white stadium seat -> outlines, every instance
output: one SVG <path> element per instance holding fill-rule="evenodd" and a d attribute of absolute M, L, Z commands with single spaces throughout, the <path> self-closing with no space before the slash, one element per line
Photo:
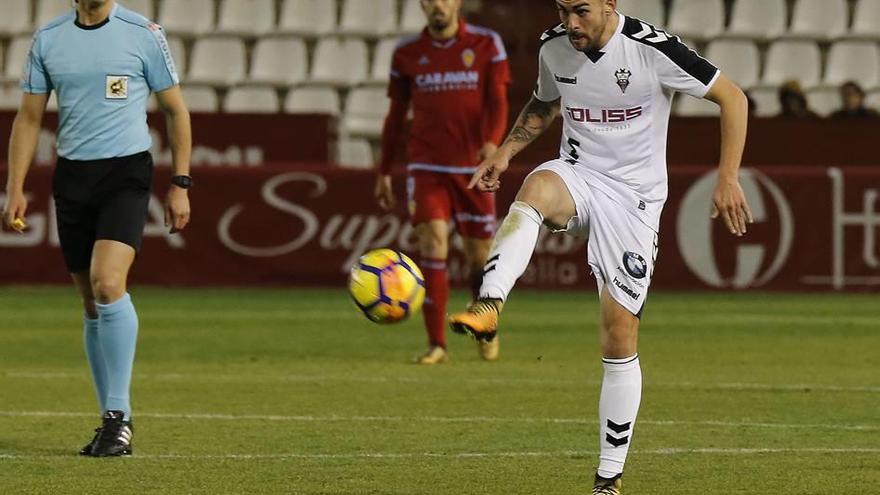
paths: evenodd
<path fill-rule="evenodd" d="M 343 41 L 333 38 L 322 38 L 317 44 L 314 50 L 311 71 L 311 82 L 341 86 L 349 86 L 365 80 L 367 76 L 367 45 L 362 39 L 350 39 Z"/>
<path fill-rule="evenodd" d="M 195 36 L 205 34 L 214 29 L 215 5 L 213 0 L 161 0 L 158 17 L 159 22 L 168 32 L 187 36 Z"/>
<path fill-rule="evenodd" d="M 26 33 L 32 31 L 31 18 L 31 1 L 18 0 L 4 5 L 3 15 L 0 18 L 0 36 L 6 36 Z"/>
<path fill-rule="evenodd" d="M 374 38 L 395 33 L 397 25 L 396 4 L 395 0 L 343 0 L 339 31 L 345 34 Z"/>
<path fill-rule="evenodd" d="M 21 99 L 21 92 L 17 83 L 0 83 L 0 111 L 14 111 L 18 109 Z"/>
<path fill-rule="evenodd" d="M 876 90 L 867 94 L 865 102 L 865 106 L 880 112 L 880 90 Z"/>
<path fill-rule="evenodd" d="M 365 139 L 340 139 L 337 143 L 337 162 L 341 167 L 351 168 L 368 169 L 374 166 L 373 152 L 369 142 Z"/>
<path fill-rule="evenodd" d="M 682 117 L 715 117 L 720 115 L 720 109 L 718 105 L 708 100 L 697 98 L 684 94 L 679 94 L 675 96 L 677 101 L 675 109 L 675 115 Z"/>
<path fill-rule="evenodd" d="M 151 20 L 155 19 L 154 3 L 153 0 L 121 0 L 119 3 L 125 7 Z"/>
<path fill-rule="evenodd" d="M 36 17 L 35 26 L 40 27 L 52 20 L 68 12 L 73 9 L 73 3 L 69 0 L 37 0 L 36 7 Z"/>
<path fill-rule="evenodd" d="M 336 29 L 337 9 L 335 0 L 285 0 L 282 7 L 277 31 L 284 34 L 290 34 L 314 37 L 331 33 Z"/>
<path fill-rule="evenodd" d="M 796 0 L 793 9 L 792 18 L 789 35 L 793 37 L 800 37 L 825 40 L 840 37 L 846 33 L 847 27 L 848 6 L 846 0 Z"/>
<path fill-rule="evenodd" d="M 668 25 L 668 30 L 671 34 L 698 39 L 710 39 L 715 37 L 723 31 L 724 15 L 724 9 L 723 0 L 673 0 L 670 9 Z"/>
<path fill-rule="evenodd" d="M 736 0 L 732 7 L 731 20 L 728 28 L 727 35 L 757 39 L 772 39 L 780 36 L 785 32 L 787 19 L 786 0 Z"/>
<path fill-rule="evenodd" d="M 839 89 L 835 88 L 816 88 L 806 92 L 807 99 L 809 108 L 822 117 L 827 117 L 833 112 L 842 108 L 842 102 L 840 96 Z"/>
<path fill-rule="evenodd" d="M 838 85 L 851 80 L 856 82 L 864 88 L 880 87 L 880 49 L 876 43 L 864 41 L 841 41 L 833 44 L 829 50 L 825 76 L 823 82 L 828 85 Z"/>
<path fill-rule="evenodd" d="M 404 0 L 398 31 L 402 34 L 412 34 L 420 32 L 426 26 L 426 18 L 421 6 L 420 0 Z"/>
<path fill-rule="evenodd" d="M 279 100 L 277 92 L 273 87 L 259 86 L 232 87 L 226 94 L 224 105 L 224 111 L 228 113 L 277 113 L 279 110 Z"/>
<path fill-rule="evenodd" d="M 867 37 L 873 39 L 880 39 L 880 0 L 857 0 L 854 10 L 853 19 L 850 35 L 854 36 Z"/>
<path fill-rule="evenodd" d="M 29 53 L 32 42 L 32 36 L 27 35 L 14 38 L 9 45 L 7 50 L 5 62 L 5 69 L 3 73 L 3 79 L 10 81 L 17 81 L 21 80 L 25 62 Z"/>
<path fill-rule="evenodd" d="M 298 84 L 306 79 L 307 71 L 307 53 L 306 46 L 302 39 L 291 37 L 261 39 L 254 48 L 252 56 L 252 62 L 249 77 L 250 82 L 285 86 Z"/>
<path fill-rule="evenodd" d="M 821 64 L 821 57 L 818 45 L 814 42 L 802 40 L 783 40 L 774 42 L 768 50 L 762 83 L 769 86 L 778 86 L 788 80 L 795 79 L 799 81 L 803 87 L 808 88 L 815 86 L 820 82 Z"/>
<path fill-rule="evenodd" d="M 300 87 L 290 91 L 285 99 L 284 110 L 287 113 L 313 113 L 334 115 L 335 116 L 341 113 L 340 107 L 341 107 L 339 96 L 337 90 L 327 87 Z"/>
<path fill-rule="evenodd" d="M 753 41 L 741 40 L 722 39 L 710 42 L 704 53 L 706 58 L 722 70 L 732 80 L 742 87 L 751 87 L 759 82 L 760 70 L 760 54 L 757 46 Z"/>
<path fill-rule="evenodd" d="M 363 136 L 373 138 L 380 137 L 384 119 L 388 111 L 389 105 L 389 100 L 386 94 L 386 88 L 356 88 L 349 92 L 346 99 L 345 112 L 341 125 L 342 135 Z"/>
<path fill-rule="evenodd" d="M 765 87 L 763 88 L 753 88 L 748 91 L 750 97 L 755 104 L 754 116 L 759 117 L 773 117 L 779 115 L 781 108 L 778 95 L 778 88 L 774 87 Z"/>
<path fill-rule="evenodd" d="M 275 9 L 274 0 L 223 0 L 221 5 L 217 31 L 226 34 L 234 34 L 246 36 L 263 35 L 273 30 L 275 26 Z"/>
<path fill-rule="evenodd" d="M 183 97 L 189 110 L 198 113 L 215 113 L 219 111 L 219 101 L 217 93 L 213 87 L 207 86 L 198 86 L 182 85 L 182 91 Z"/>
<path fill-rule="evenodd" d="M 207 84 L 219 86 L 232 86 L 245 79 L 245 45 L 239 38 L 221 37 L 207 37 L 198 39 L 195 44 L 191 55 L 189 71 L 187 81 L 199 84 Z"/>
<path fill-rule="evenodd" d="M 173 36 L 169 36 L 167 39 L 171 55 L 180 78 L 183 79 L 186 73 L 187 67 L 187 62 L 186 51 L 184 43 L 180 38 Z"/>
<path fill-rule="evenodd" d="M 661 27 L 665 26 L 665 14 L 662 0 L 621 0 L 618 4 L 618 8 L 624 15 L 642 20 L 651 24 L 657 27 Z"/>
<path fill-rule="evenodd" d="M 376 83 L 387 83 L 389 79 L 390 69 L 394 51 L 399 41 L 399 38 L 388 38 L 380 41 L 376 46 L 374 51 L 372 67 L 370 74 L 370 81 Z"/>

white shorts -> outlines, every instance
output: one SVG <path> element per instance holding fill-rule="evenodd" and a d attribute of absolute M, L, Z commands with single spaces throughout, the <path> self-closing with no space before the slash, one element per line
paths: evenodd
<path fill-rule="evenodd" d="M 573 166 L 562 160 L 558 159 L 544 163 L 532 172 L 545 171 L 553 172 L 563 180 L 576 204 L 577 216 L 572 218 L 563 231 L 572 236 L 587 239 L 587 261 L 597 281 L 599 295 L 606 286 L 612 298 L 636 316 L 641 316 L 649 288 L 658 250 L 658 237 L 657 233 L 604 193 L 588 185 L 588 179 L 579 175 Z"/>

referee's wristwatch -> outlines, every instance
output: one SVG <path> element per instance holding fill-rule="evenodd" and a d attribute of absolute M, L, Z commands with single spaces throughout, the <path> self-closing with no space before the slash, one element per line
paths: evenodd
<path fill-rule="evenodd" d="M 191 189 L 193 182 L 191 177 L 187 175 L 176 175 L 171 178 L 172 184 L 183 189 Z"/>

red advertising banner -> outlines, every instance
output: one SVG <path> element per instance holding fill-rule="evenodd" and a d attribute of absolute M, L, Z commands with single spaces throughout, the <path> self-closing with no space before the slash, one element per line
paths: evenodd
<path fill-rule="evenodd" d="M 297 162 L 328 163 L 334 160 L 331 148 L 336 141 L 336 119 L 330 115 L 310 114 L 231 114 L 195 113 L 191 115 L 193 133 L 193 145 L 192 162 L 193 167 L 252 167 L 272 163 L 293 163 Z M 52 166 L 56 161 L 56 133 L 58 114 L 50 111 L 44 118 L 34 161 L 36 166 Z M 167 165 L 171 163 L 171 151 L 167 141 L 164 114 L 152 112 L 147 118 L 153 140 L 152 153 L 156 164 Z M 8 151 L 8 140 L 16 112 L 0 112 L 0 162 L 5 161 Z"/>
<path fill-rule="evenodd" d="M 132 283 L 170 285 L 337 285 L 343 283 L 348 268 L 361 253 L 372 247 L 392 246 L 416 256 L 414 235 L 402 209 L 389 215 L 378 210 L 372 198 L 373 173 L 317 167 L 292 170 L 288 167 L 263 167 L 248 169 L 200 169 L 192 192 L 193 222 L 182 234 L 169 235 L 164 227 L 161 199 L 169 170 L 157 170 L 157 190 L 151 203 L 143 248 L 132 274 Z M 773 168 L 766 171 L 744 168 L 741 179 L 756 220 L 744 238 L 733 238 L 720 223 L 709 220 L 709 199 L 716 179 L 712 169 L 703 167 L 674 168 L 670 173 L 670 197 L 662 218 L 659 256 L 653 286 L 665 289 L 859 290 L 880 290 L 880 207 L 877 200 L 880 189 L 880 171 L 866 168 Z M 51 169 L 35 168 L 27 180 L 29 230 L 23 234 L 0 232 L 0 283 L 69 283 L 58 246 L 50 189 Z M 550 288 L 594 287 L 586 266 L 584 244 L 563 234 L 545 233 L 541 234 L 535 255 L 519 286 Z M 526 170 L 511 170 L 498 197 L 501 214 L 507 209 Z M 465 284 L 464 260 L 457 252 L 450 258 L 450 276 L 456 283 Z M 404 194 L 403 176 L 396 177 L 397 194 Z"/>

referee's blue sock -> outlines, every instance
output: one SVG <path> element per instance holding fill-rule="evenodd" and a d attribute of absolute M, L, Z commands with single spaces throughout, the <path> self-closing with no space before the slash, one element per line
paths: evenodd
<path fill-rule="evenodd" d="M 129 393 L 138 329 L 138 318 L 130 296 L 127 292 L 121 299 L 109 304 L 96 304 L 99 317 L 99 328 L 98 332 L 101 350 L 104 357 L 107 373 L 107 392 L 104 406 L 106 410 L 114 410 L 123 411 L 126 419 L 130 419 L 131 415 L 130 397 Z"/>
<path fill-rule="evenodd" d="M 101 414 L 106 410 L 107 382 L 107 371 L 103 355 L 101 351 L 99 337 L 98 338 L 99 319 L 90 319 L 88 315 L 84 315 L 84 347 L 91 371 L 96 394 Z"/>

